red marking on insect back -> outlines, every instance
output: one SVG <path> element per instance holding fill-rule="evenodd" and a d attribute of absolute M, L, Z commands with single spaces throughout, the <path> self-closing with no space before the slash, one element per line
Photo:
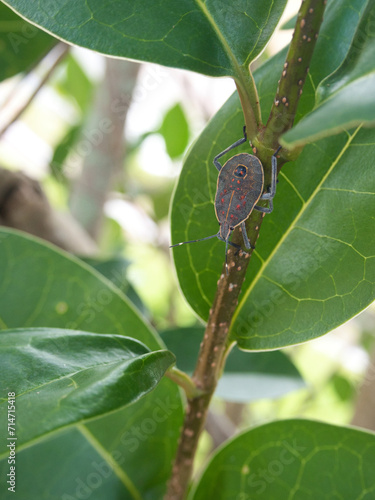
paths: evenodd
<path fill-rule="evenodd" d="M 215 166 L 219 168 L 219 173 L 217 181 L 217 188 L 215 196 L 215 210 L 220 227 L 219 231 L 217 234 L 218 239 L 226 243 L 226 250 L 227 256 L 234 251 L 227 247 L 230 243 L 229 239 L 233 230 L 249 217 L 253 210 L 258 210 L 256 203 L 262 195 L 264 188 L 264 173 L 262 165 L 259 159 L 254 156 L 247 153 L 242 153 L 232 157 L 223 165 L 219 164 L 217 156 L 214 161 Z M 287 96 L 280 95 L 279 103 L 285 106 L 288 101 Z M 273 196 L 276 187 L 274 175 L 272 178 L 272 187 L 271 191 Z M 244 244 L 248 246 L 248 240 L 245 234 L 247 230 L 243 227 Z M 226 257 L 226 270 L 229 275 L 228 268 L 236 264 L 232 260 L 229 267 Z M 274 154 L 271 163 L 276 164 L 274 163 L 280 148 Z M 247 140 L 245 130 L 244 131 L 244 140 L 236 141 L 241 143 Z M 235 147 L 235 144 L 224 150 L 226 152 Z M 251 254 L 243 253 L 248 258 Z M 180 243 L 180 244 L 191 243 L 190 241 Z M 210 236 L 201 239 L 207 239 L 212 237 Z M 285 97 L 285 102 L 281 100 Z"/>

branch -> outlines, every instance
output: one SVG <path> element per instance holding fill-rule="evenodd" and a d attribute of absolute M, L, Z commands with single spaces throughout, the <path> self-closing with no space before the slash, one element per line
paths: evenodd
<path fill-rule="evenodd" d="M 323 20 L 323 15 L 325 8 L 326 0 L 310 0 L 308 1 L 302 1 L 301 7 L 299 11 L 295 28 L 284 66 L 268 121 L 265 129 L 259 141 L 274 150 L 278 147 L 278 137 L 292 127 L 297 110 L 298 104 L 309 68 L 321 24 Z"/>
<path fill-rule="evenodd" d="M 103 217 L 103 208 L 115 181 L 122 175 L 125 155 L 124 138 L 124 130 L 128 111 L 132 100 L 140 65 L 131 61 L 106 58 L 106 70 L 104 79 L 98 87 L 94 102 L 80 136 L 73 148 L 74 153 L 71 157 L 71 163 L 67 165 L 67 169 L 77 169 L 82 166 L 81 176 L 74 182 L 69 203 L 70 209 L 73 215 L 95 240 L 100 233 Z M 82 144 L 89 144 L 88 151 L 82 151 Z"/>
<path fill-rule="evenodd" d="M 228 249 L 228 263 L 229 271 L 227 276 L 224 265 L 219 280 L 215 298 L 209 317 L 193 378 L 196 385 L 204 393 L 200 396 L 188 399 L 186 414 L 175 461 L 165 500 L 181 500 L 185 497 L 192 471 L 194 456 L 197 448 L 199 437 L 204 427 L 210 401 L 225 365 L 225 360 L 231 346 L 228 334 L 249 263 L 252 251 L 245 252 L 241 251 L 235 256 L 232 249 Z M 296 29 L 291 43 L 267 126 L 259 134 L 255 141 L 254 153 L 259 157 L 264 167 L 265 185 L 269 184 L 271 172 L 271 157 L 277 148 L 279 136 L 292 126 L 300 97 L 312 55 L 325 6 L 325 0 L 303 0 L 297 21 Z M 253 211 L 246 224 L 250 240 L 253 244 L 257 241 L 264 213 Z M 258 103 L 253 103 L 249 111 L 240 87 L 238 88 L 246 122 L 248 116 L 253 116 Z M 241 228 L 236 228 L 232 239 L 233 243 L 242 244 Z M 279 162 L 278 171 L 282 167 L 283 159 Z M 284 153 L 284 159 L 289 157 Z M 268 204 L 264 201 L 258 204 Z"/>
<path fill-rule="evenodd" d="M 202 392 L 201 396 L 188 399 L 188 404 L 185 419 L 171 478 L 165 500 L 180 500 L 184 498 L 192 472 L 193 461 L 197 447 L 200 434 L 203 430 L 210 402 L 224 367 L 226 356 L 230 348 L 230 343 L 228 339 L 229 326 L 238 303 L 238 299 L 245 276 L 250 254 L 240 251 L 238 256 L 234 257 L 233 249 L 228 249 L 228 274 L 226 274 L 224 265 L 218 283 L 218 287 L 205 332 L 201 346 L 195 371 L 192 378 L 196 385 Z"/>
<path fill-rule="evenodd" d="M 35 71 L 35 69 L 47 55 L 54 49 L 55 45 L 53 47 L 48 49 L 35 60 L 32 63 L 16 82 L 10 89 L 7 95 L 4 100 L 0 105 L 0 113 L 6 107 L 11 100 L 15 98 L 19 89 L 22 89 L 22 87 L 29 78 L 31 74 Z"/>
<path fill-rule="evenodd" d="M 44 239 L 71 253 L 88 256 L 97 254 L 98 249 L 95 243 L 69 213 L 61 213 L 53 209 L 39 183 L 33 179 L 20 172 L 15 172 L 0 168 L 0 225 L 21 230 Z"/>
<path fill-rule="evenodd" d="M 27 100 L 21 104 L 3 126 L 0 130 L 0 137 L 4 134 L 7 129 L 19 118 L 32 102 L 38 93 L 40 91 L 51 76 L 59 64 L 65 57 L 69 51 L 70 47 L 64 43 L 61 42 L 51 50 L 43 60 L 41 64 L 44 64 L 43 61 L 46 61 L 46 65 L 48 62 L 48 67 L 44 75 L 34 90 L 29 96 Z M 48 60 L 52 57 L 51 61 Z M 14 100 L 16 96 L 12 99 Z"/>

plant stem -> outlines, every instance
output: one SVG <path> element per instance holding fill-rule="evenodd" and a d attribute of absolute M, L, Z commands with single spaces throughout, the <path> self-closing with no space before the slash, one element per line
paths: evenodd
<path fill-rule="evenodd" d="M 277 138 L 293 126 L 298 104 L 309 68 L 310 63 L 316 43 L 326 4 L 326 0 L 303 0 L 299 11 L 295 28 L 282 73 L 266 127 L 259 138 L 259 142 L 275 150 L 278 146 Z"/>
<path fill-rule="evenodd" d="M 167 371 L 165 375 L 176 383 L 183 388 L 188 398 L 194 398 L 199 396 L 203 393 L 197 387 L 192 379 L 184 372 L 175 367 L 173 367 Z"/>
<path fill-rule="evenodd" d="M 236 308 L 241 287 L 245 276 L 250 254 L 240 251 L 238 257 L 229 248 L 228 253 L 228 261 L 229 271 L 227 276 L 224 267 L 218 283 L 218 287 L 201 346 L 196 367 L 192 378 L 197 388 L 202 391 L 202 396 L 188 399 L 186 414 L 175 463 L 165 500 L 183 500 L 191 475 L 194 456 L 197 448 L 199 437 L 203 429 L 210 401 L 214 392 L 222 371 L 223 363 L 228 347 L 228 335 L 230 322 Z"/>
<path fill-rule="evenodd" d="M 261 125 L 261 116 L 258 93 L 253 77 L 250 71 L 246 67 L 246 71 L 241 72 L 240 78 L 236 79 L 235 81 L 241 104 L 243 110 L 247 134 L 251 141 L 256 135 Z"/>
<path fill-rule="evenodd" d="M 237 256 L 232 249 L 228 249 L 228 274 L 223 270 L 219 280 L 215 298 L 209 317 L 193 378 L 195 384 L 202 392 L 201 396 L 188 399 L 185 419 L 180 438 L 176 457 L 166 495 L 164 500 L 184 500 L 192 472 L 194 456 L 197 448 L 199 437 L 203 429 L 209 405 L 222 371 L 230 344 L 229 329 L 235 311 L 250 259 L 252 250 L 246 253 L 241 250 Z M 261 129 L 260 119 L 256 119 L 259 133 L 255 141 L 256 153 L 264 166 L 265 186 L 269 184 L 271 172 L 271 157 L 278 146 L 279 136 L 293 125 L 299 99 L 309 66 L 325 7 L 325 0 L 303 0 L 297 21 L 296 27 L 267 126 Z M 245 87 L 236 82 L 244 112 L 246 126 L 249 120 L 254 123 L 255 111 L 259 105 L 256 90 L 252 93 L 244 92 Z M 264 214 L 254 210 L 246 222 L 249 239 L 253 245 L 257 241 Z M 232 242 L 242 244 L 241 230 L 237 228 L 233 233 Z M 279 171 L 284 161 L 282 159 L 277 167 Z M 267 205 L 264 201 L 258 205 Z M 288 158 L 284 151 L 284 158 Z"/>

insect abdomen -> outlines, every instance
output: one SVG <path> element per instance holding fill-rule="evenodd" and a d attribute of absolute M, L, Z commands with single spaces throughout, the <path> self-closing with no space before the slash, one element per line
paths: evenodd
<path fill-rule="evenodd" d="M 254 156 L 246 153 L 242 153 L 234 156 L 226 162 L 219 173 L 215 203 L 215 207 L 217 218 L 220 224 L 227 222 L 230 226 L 235 227 L 248 218 L 261 195 L 263 191 L 263 169 L 260 160 Z"/>

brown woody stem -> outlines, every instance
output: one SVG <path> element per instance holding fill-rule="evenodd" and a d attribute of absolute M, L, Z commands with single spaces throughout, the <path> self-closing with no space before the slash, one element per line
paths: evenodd
<path fill-rule="evenodd" d="M 238 298 L 245 276 L 250 254 L 240 251 L 238 256 L 234 256 L 234 252 L 229 248 L 228 253 L 228 261 L 229 271 L 227 276 L 224 267 L 218 282 L 218 287 L 201 346 L 195 371 L 192 378 L 197 388 L 202 391 L 202 395 L 194 398 L 188 398 L 187 408 L 182 432 L 180 438 L 178 450 L 166 496 L 166 500 L 183 500 L 191 476 L 194 456 L 197 448 L 199 437 L 204 427 L 209 404 L 223 369 L 226 353 L 229 347 L 228 336 L 229 326 L 238 302 Z"/>
<path fill-rule="evenodd" d="M 240 251 L 237 256 L 232 249 L 228 249 L 228 263 L 229 271 L 227 275 L 223 266 L 216 293 L 201 346 L 196 367 L 192 379 L 198 389 L 203 392 L 200 396 L 188 398 L 186 414 L 180 438 L 176 457 L 165 500 L 184 500 L 192 472 L 193 462 L 200 435 L 204 427 L 209 405 L 219 379 L 224 368 L 225 359 L 231 344 L 228 333 L 244 280 L 252 251 L 246 252 Z M 303 0 L 295 30 L 267 125 L 262 130 L 258 118 L 257 107 L 259 102 L 253 102 L 249 111 L 248 102 L 252 98 L 244 93 L 242 87 L 237 86 L 244 111 L 246 126 L 248 121 L 254 123 L 254 116 L 258 126 L 258 135 L 254 142 L 256 147 L 254 151 L 263 163 L 265 176 L 265 187 L 269 184 L 271 172 L 271 157 L 277 148 L 279 136 L 292 126 L 295 116 L 299 99 L 314 49 L 317 36 L 323 17 L 326 0 Z M 258 237 L 264 214 L 254 210 L 246 222 L 249 239 L 254 246 Z M 234 231 L 232 241 L 238 244 L 242 244 L 241 230 L 238 228 Z M 279 171 L 283 163 L 283 159 L 278 166 Z M 258 205 L 267 205 L 264 201 Z M 257 91 L 252 94 L 253 100 Z M 289 157 L 284 153 L 284 159 Z"/>

